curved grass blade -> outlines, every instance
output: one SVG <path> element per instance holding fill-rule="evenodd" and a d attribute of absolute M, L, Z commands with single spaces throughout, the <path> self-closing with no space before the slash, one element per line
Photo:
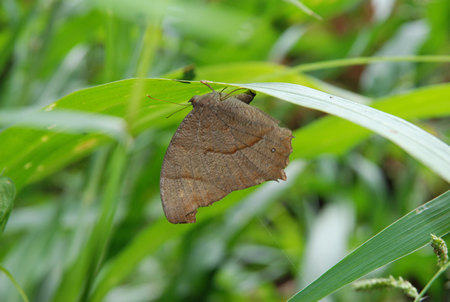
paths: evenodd
<path fill-rule="evenodd" d="M 196 82 L 184 83 L 166 79 L 129 79 L 76 91 L 51 104 L 42 110 L 69 111 L 80 111 L 99 114 L 113 118 L 111 123 L 105 119 L 108 129 L 112 129 L 113 136 L 120 136 L 123 132 L 121 123 L 126 115 L 126 110 L 129 99 L 136 87 L 143 85 L 145 91 L 137 119 L 133 124 L 132 129 L 126 129 L 128 134 L 136 135 L 149 128 L 160 128 L 178 123 L 182 118 L 181 114 L 168 119 L 164 118 L 173 111 L 173 106 L 162 102 L 148 101 L 147 93 L 157 98 L 175 102 L 185 102 L 194 95 L 210 92 L 206 86 Z M 64 166 L 85 156 L 101 145 L 111 141 L 109 136 L 91 132 L 86 133 L 58 132 L 54 130 L 65 125 L 55 125 L 55 129 L 43 129 L 36 121 L 35 128 L 12 126 L 0 132 L 0 139 L 2 146 L 0 150 L 0 170 L 5 169 L 5 173 L 13 180 L 18 190 L 26 184 L 46 177 Z M 295 144 L 301 145 L 294 140 L 293 158 L 314 157 L 324 152 L 342 151 L 367 137 L 368 133 L 360 127 L 342 120 L 337 124 L 327 116 L 327 123 L 316 122 L 310 132 L 304 128 L 298 131 L 302 132 L 301 139 L 302 148 L 295 148 Z M 446 115 L 450 110 L 442 101 L 450 90 L 450 85 L 441 85 L 411 92 L 401 96 L 403 104 L 407 98 L 412 102 L 406 118 L 426 118 Z M 405 106 L 394 106 L 396 96 L 387 98 L 378 108 L 402 116 Z M 324 111 L 328 110 L 327 106 L 337 106 L 332 102 L 318 102 L 306 94 L 303 99 L 315 104 L 314 108 Z M 255 74 L 272 71 L 272 66 L 258 65 L 247 68 Z M 220 73 L 207 70 L 203 75 L 207 78 L 218 78 Z M 427 110 L 420 111 L 424 103 L 414 102 L 414 98 L 419 99 L 427 98 Z M 105 130 L 103 125 L 94 124 L 96 130 Z M 291 77 L 282 78 L 287 81 L 299 81 Z M 376 125 L 370 118 L 362 117 L 367 122 Z M 441 166 L 441 162 L 434 160 L 434 166 Z M 272 89 L 268 94 L 280 94 Z M 266 83 L 266 85 L 280 86 L 275 83 Z M 444 163 L 440 169 L 442 170 L 449 165 Z M 309 106 L 298 100 L 297 104 Z M 374 110 L 362 105 L 358 105 L 368 110 Z M 336 131 L 329 133 L 329 128 Z M 244 82 L 249 79 L 240 78 Z M 41 117 L 39 112 L 35 117 Z M 256 87 L 251 88 L 263 91 Z M 424 146 L 429 149 L 434 147 Z M 292 84 L 284 84 L 300 87 Z M 433 153 L 427 153 L 427 157 Z M 246 85 L 236 85 L 242 87 Z"/>
<path fill-rule="evenodd" d="M 446 144 L 420 128 L 400 118 L 364 105 L 306 87 L 288 83 L 253 83 L 251 84 L 226 84 L 229 85 L 243 87 L 270 95 L 302 106 L 326 112 L 340 117 L 372 130 L 394 142 L 417 159 L 423 163 L 447 181 L 450 182 L 450 147 Z"/>
<path fill-rule="evenodd" d="M 342 154 L 372 134 L 369 129 L 358 126 L 351 122 L 335 116 L 329 115 L 316 120 L 299 129 L 294 132 L 293 149 L 297 151 L 292 154 L 292 159 L 297 158 L 309 159 L 314 158 L 323 153 L 332 154 Z M 371 107 L 407 120 L 413 120 L 445 117 L 450 115 L 450 102 L 447 101 L 450 94 L 450 84 L 441 84 L 438 85 L 420 88 L 413 91 L 386 97 L 373 103 Z M 323 137 L 319 141 L 317 137 Z"/>
<path fill-rule="evenodd" d="M 428 244 L 431 232 L 438 236 L 442 236 L 450 232 L 450 190 L 412 211 L 386 228 L 382 231 L 370 239 L 334 266 L 305 288 L 292 297 L 289 301 L 301 301 L 303 302 L 316 301 L 330 294 L 341 287 L 384 265 L 403 257 Z"/>

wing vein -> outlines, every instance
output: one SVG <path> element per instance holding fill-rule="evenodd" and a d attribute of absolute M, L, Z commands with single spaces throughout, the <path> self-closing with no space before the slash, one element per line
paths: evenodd
<path fill-rule="evenodd" d="M 262 175 L 266 178 L 266 174 L 252 161 L 242 152 L 242 149 L 239 149 L 236 143 L 235 145 L 236 147 L 241 154 L 246 158 L 248 162 L 252 164 L 261 174 Z M 225 125 L 229 127 L 229 125 L 228 125 L 213 111 L 212 111 L 221 122 Z M 233 137 L 236 141 L 238 141 L 235 136 L 234 136 L 232 132 L 230 132 Z M 242 143 L 246 145 L 244 142 L 240 142 Z M 230 128 L 232 128 L 231 126 Z"/>

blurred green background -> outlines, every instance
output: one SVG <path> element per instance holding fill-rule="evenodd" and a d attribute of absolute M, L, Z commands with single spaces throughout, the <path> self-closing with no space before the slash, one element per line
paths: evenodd
<path fill-rule="evenodd" d="M 159 194 L 159 176 L 162 159 L 170 139 L 187 111 L 164 118 L 179 107 L 167 105 L 155 122 L 138 131 L 125 156 L 107 139 L 48 174 L 32 174 L 20 181 L 13 178 L 19 189 L 10 219 L 0 238 L 0 263 L 12 273 L 32 301 L 284 301 L 320 275 L 356 247 L 414 208 L 448 190 L 448 184 L 395 145 L 377 135 L 341 141 L 327 135 L 326 127 L 338 127 L 339 119 L 328 119 L 324 114 L 258 95 L 252 104 L 280 120 L 285 127 L 311 134 L 292 155 L 299 159 L 290 163 L 287 183 L 270 183 L 231 194 L 211 207 L 199 210 L 196 225 L 171 225 L 164 219 Z M 225 1 L 53 0 L 20 1 L 1 0 L 0 8 L 0 110 L 38 110 L 79 89 L 135 77 L 155 77 L 232 82 L 280 81 L 298 83 L 363 102 L 386 100 L 405 93 L 419 93 L 425 87 L 447 83 L 450 78 L 450 63 L 385 62 L 310 70 L 306 73 L 278 73 L 303 64 L 355 57 L 388 56 L 443 55 L 450 54 L 450 2 L 446 0 L 303 1 L 324 20 L 318 20 L 298 8 L 294 1 L 268 0 Z M 431 248 L 424 248 L 372 273 L 372 277 L 401 276 L 421 290 L 436 271 L 436 260 Z M 409 301 L 396 290 L 366 293 L 354 292 L 348 285 L 325 301 Z M 411 121 L 445 141 L 449 142 L 450 122 L 447 114 L 424 117 L 418 113 Z M 429 302 L 450 299 L 448 274 L 435 281 L 429 291 Z M 4 275 L 0 275 L 0 301 L 22 301 L 16 289 Z M 5 176 L 22 171 L 8 171 L 5 158 L 0 158 L 0 171 L 6 169 Z M 413 103 L 410 109 L 420 112 L 425 105 Z M 66 152 L 66 145 L 59 145 L 60 152 Z M 448 93 L 439 98 L 450 99 Z M 422 95 L 426 105 L 427 92 Z"/>

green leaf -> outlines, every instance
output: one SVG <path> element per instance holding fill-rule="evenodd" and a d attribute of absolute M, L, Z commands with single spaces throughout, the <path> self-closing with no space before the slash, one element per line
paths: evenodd
<path fill-rule="evenodd" d="M 174 105 L 159 101 L 148 99 L 146 95 L 171 102 L 186 103 L 192 96 L 209 92 L 206 86 L 197 82 L 185 83 L 164 79 L 130 79 L 75 91 L 43 109 L 57 111 L 65 110 L 89 112 L 118 118 L 111 123 L 105 123 L 116 130 L 115 134 L 123 135 L 121 121 L 126 116 L 129 102 L 136 90 L 142 91 L 138 96 L 137 114 L 132 126 L 127 128 L 126 135 L 136 135 L 149 128 L 161 128 L 170 125 L 175 128 L 185 114 L 175 114 L 169 119 L 164 118 L 175 110 Z M 0 169 L 4 169 L 19 189 L 26 184 L 40 179 L 85 156 L 101 145 L 111 141 L 109 137 L 99 133 L 99 127 L 80 134 L 61 132 L 65 125 L 56 123 L 52 129 L 42 129 L 41 125 L 36 129 L 14 126 L 5 129 L 0 134 L 2 145 L 0 149 Z M 396 118 L 359 104 L 333 97 L 333 102 L 329 101 L 329 95 L 310 89 L 304 99 L 308 101 L 312 107 L 324 111 L 334 108 L 339 108 L 337 114 L 349 119 L 360 118 L 362 125 L 366 125 L 381 134 L 391 136 L 398 145 L 403 141 L 406 145 L 405 150 L 418 153 L 422 161 L 425 152 L 427 165 L 432 161 L 430 168 L 437 169 L 442 172 L 448 164 L 447 156 L 440 162 L 438 157 L 430 156 L 436 152 L 441 155 L 448 147 L 422 130 Z M 308 128 L 295 131 L 296 138 L 293 142 L 294 150 L 292 158 L 317 156 L 317 154 L 343 150 L 368 136 L 370 132 L 354 124 L 340 120 L 331 121 L 327 118 L 324 122 L 320 121 Z M 442 85 L 403 95 L 400 103 L 395 96 L 380 102 L 380 108 L 387 108 L 391 107 L 392 111 L 399 112 L 406 108 L 408 99 L 415 100 L 408 111 L 408 118 L 438 116 L 441 110 L 443 116 L 450 111 L 448 102 L 443 104 L 442 94 L 448 93 L 450 85 Z M 248 64 L 249 74 L 255 76 L 257 70 L 268 72 L 278 70 L 277 66 L 260 64 Z M 281 84 L 266 83 L 266 87 L 262 90 L 255 86 L 250 87 L 257 90 L 282 98 L 286 96 L 275 89 Z M 376 116 L 383 118 L 387 117 L 390 122 L 386 125 L 378 125 L 378 121 L 372 119 L 372 112 L 377 112 Z M 214 70 L 206 69 L 198 73 L 214 78 L 218 77 Z M 288 97 L 300 98 L 299 92 L 308 88 L 293 85 L 299 90 Z M 227 69 L 227 74 L 230 79 L 235 75 L 237 66 Z M 349 104 L 358 111 L 349 111 L 345 104 Z M 302 78 L 296 78 L 290 75 L 291 80 L 302 81 Z M 403 134 L 406 129 L 411 130 L 406 138 Z M 426 108 L 421 110 L 424 101 L 428 102 Z M 391 129 L 399 124 L 403 126 L 398 129 Z M 327 100 L 319 100 L 322 96 Z M 394 106 L 395 102 L 402 106 Z M 369 116 L 363 115 L 369 111 Z M 432 139 L 433 144 L 427 144 Z M 302 101 L 302 105 L 309 105 Z M 428 153 L 431 148 L 433 152 Z"/>
<path fill-rule="evenodd" d="M 322 153 L 341 154 L 372 134 L 370 130 L 356 125 L 350 121 L 334 116 L 326 116 L 311 123 L 294 132 L 295 139 L 293 142 L 293 149 L 298 151 L 293 154 L 291 158 L 313 158 Z M 374 102 L 371 106 L 377 109 L 408 120 L 444 117 L 450 115 L 450 102 L 448 102 L 448 95 L 450 95 L 450 84 L 446 84 L 427 87 L 409 92 L 387 97 Z M 323 138 L 318 141 L 318 137 Z"/>
<path fill-rule="evenodd" d="M 447 192 L 419 207 L 386 228 L 375 236 L 370 239 L 309 285 L 291 298 L 289 301 L 301 301 L 303 302 L 316 301 L 330 294 L 341 287 L 384 265 L 403 257 L 428 244 L 431 233 L 442 236 L 450 232 L 450 191 Z"/>
<path fill-rule="evenodd" d="M 67 164 L 85 156 L 101 145 L 111 141 L 108 137 L 98 132 L 98 126 L 95 131 L 77 134 L 62 132 L 61 129 L 67 128 L 67 121 L 63 121 L 61 125 L 56 122 L 44 130 L 41 125 L 36 129 L 20 126 L 12 126 L 0 133 L 0 140 L 2 144 L 0 151 L 0 166 L 14 181 L 19 189 L 25 184 L 42 178 L 52 173 Z M 179 122 L 179 115 L 169 120 L 164 117 L 174 110 L 173 105 L 148 99 L 145 94 L 150 94 L 154 97 L 170 101 L 187 101 L 192 95 L 207 92 L 208 88 L 203 85 L 193 85 L 183 84 L 169 80 L 142 80 L 132 79 L 81 90 L 68 95 L 44 108 L 44 111 L 58 111 L 62 110 L 81 111 L 122 118 L 126 116 L 128 103 L 136 88 L 140 88 L 143 82 L 145 91 L 139 97 L 139 106 L 137 118 L 134 122 L 134 128 L 127 130 L 134 135 L 150 127 L 161 127 L 169 123 Z M 120 123 L 118 119 L 105 123 L 116 129 L 120 129 Z"/>
<path fill-rule="evenodd" d="M 95 114 L 83 111 L 56 110 L 54 111 L 49 107 L 44 111 L 31 111 L 27 109 L 19 110 L 6 110 L 0 112 L 0 125 L 6 125 L 17 124 L 14 126 L 19 127 L 47 130 L 51 129 L 53 131 L 78 134 L 79 133 L 93 133 L 98 132 L 122 142 L 127 137 L 126 124 L 124 120 L 120 118 L 107 115 Z"/>
<path fill-rule="evenodd" d="M 288 83 L 254 83 L 250 84 L 226 84 L 246 88 L 261 92 L 306 107 L 326 112 L 343 118 L 374 131 L 383 136 L 391 140 L 446 180 L 450 182 L 450 147 L 435 137 L 416 126 L 404 120 L 397 117 L 364 105 L 306 87 Z"/>
<path fill-rule="evenodd" d="M 2 232 L 5 228 L 14 204 L 14 200 L 16 192 L 15 186 L 11 179 L 7 177 L 2 176 L 0 179 L 0 229 Z"/>

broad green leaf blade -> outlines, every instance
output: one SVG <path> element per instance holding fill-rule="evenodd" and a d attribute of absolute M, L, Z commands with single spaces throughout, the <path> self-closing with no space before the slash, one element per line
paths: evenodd
<path fill-rule="evenodd" d="M 442 236 L 450 232 L 450 190 L 443 194 L 410 212 L 410 213 L 398 220 L 370 239 L 317 279 L 290 299 L 289 301 L 314 302 L 330 294 L 341 287 L 386 264 L 411 253 L 429 243 L 431 232 L 437 236 Z"/>
<path fill-rule="evenodd" d="M 416 126 L 400 118 L 364 105 L 306 87 L 288 83 L 254 83 L 250 84 L 228 84 L 254 90 L 306 107 L 326 112 L 343 118 L 362 126 L 372 130 L 394 142 L 446 180 L 450 183 L 450 147 L 435 137 Z"/>
<path fill-rule="evenodd" d="M 125 117 L 130 98 L 138 88 L 143 88 L 138 115 L 130 131 L 134 136 L 149 128 L 161 128 L 170 125 L 175 128 L 185 115 L 182 113 L 174 115 L 169 119 L 164 118 L 176 110 L 175 105 L 148 99 L 145 94 L 171 102 L 185 103 L 194 95 L 208 93 L 209 89 L 201 83 L 183 83 L 166 79 L 129 79 L 76 91 L 62 98 L 44 109 L 58 111 L 62 110 L 81 111 L 111 116 L 121 119 Z M 14 182 L 18 190 L 26 184 L 40 179 L 85 156 L 100 146 L 110 141 L 109 137 L 95 133 L 79 134 L 63 133 L 50 130 L 35 129 L 12 126 L 0 132 L 0 170 L 4 170 Z M 334 117 L 326 117 L 326 122 L 319 121 L 308 127 L 295 131 L 302 138 L 293 140 L 293 158 L 310 158 L 326 152 L 340 152 L 362 140 L 370 134 L 367 130 L 345 120 L 339 120 Z M 422 103 L 413 102 L 412 107 L 406 118 L 443 116 L 449 113 L 450 109 L 442 103 L 443 98 L 438 95 L 448 95 L 450 85 L 428 87 L 423 90 L 413 91 L 401 97 L 403 106 L 391 106 L 390 100 L 396 103 L 396 96 L 385 99 L 379 108 L 383 110 L 387 109 L 400 117 L 405 107 L 405 100 L 427 100 L 426 110 L 419 111 Z M 261 64 L 247 64 L 246 69 L 251 77 L 256 77 L 259 72 L 263 74 L 278 71 L 277 66 Z M 206 78 L 219 79 L 220 72 L 211 67 L 197 70 Z M 228 67 L 224 79 L 236 80 L 236 73 L 239 66 Z M 307 80 L 289 75 L 282 80 L 301 82 Z M 239 79 L 243 81 L 247 80 L 240 75 Z M 224 69 L 220 65 L 217 69 Z M 324 138 L 319 141 L 317 137 Z"/>
<path fill-rule="evenodd" d="M 368 137 L 372 132 L 365 128 L 358 126 L 353 123 L 335 116 L 330 115 L 321 118 L 299 129 L 294 132 L 293 149 L 298 151 L 293 153 L 292 158 L 315 158 L 317 155 L 325 153 L 330 154 L 342 154 L 359 142 Z M 450 84 L 441 84 L 422 88 L 409 92 L 387 97 L 376 101 L 371 106 L 376 109 L 383 111 L 407 120 L 450 116 L 450 103 L 447 98 L 450 94 Z M 317 137 L 321 137 L 325 139 L 317 140 Z"/>
<path fill-rule="evenodd" d="M 165 117 L 179 109 L 172 104 L 148 99 L 147 95 L 166 101 L 186 104 L 193 95 L 206 93 L 210 91 L 205 85 L 198 83 L 183 83 L 167 79 L 128 79 L 79 90 L 65 96 L 43 109 L 45 111 L 80 111 L 99 114 L 104 117 L 109 115 L 112 121 L 118 121 L 116 129 L 126 116 L 130 98 L 139 91 L 138 95 L 140 104 L 138 111 L 138 116 L 130 130 L 131 134 L 136 135 L 149 128 L 161 128 L 166 126 L 179 124 L 184 116 L 184 113 L 176 114 L 169 119 Z M 106 131 L 107 136 L 92 132 L 77 134 L 72 131 L 55 131 L 64 127 L 57 123 L 52 123 L 49 130 L 43 128 L 36 121 L 31 129 L 33 123 L 29 121 L 27 128 L 16 125 L 0 131 L 0 170 L 4 170 L 14 181 L 19 191 L 27 183 L 36 181 L 85 156 L 100 146 L 110 142 L 109 138 L 111 131 Z M 259 62 L 253 63 L 228 64 L 198 68 L 196 72 L 200 78 L 242 82 L 254 81 L 258 77 L 275 74 L 286 70 L 284 66 Z M 294 74 L 288 74 L 275 77 L 280 81 L 295 82 L 315 87 L 312 81 L 307 77 Z M 15 117 L 6 115 L 0 116 L 0 125 L 6 125 L 14 121 Z M 172 77 L 180 77 L 177 72 L 167 76 Z M 18 112 L 17 118 L 23 119 Z M 244 68 L 246 73 L 239 72 Z M 37 111 L 36 115 L 44 114 Z M 104 128 L 101 132 L 105 133 Z"/>
<path fill-rule="evenodd" d="M 140 105 L 138 117 L 134 128 L 129 130 L 133 135 L 151 127 L 162 127 L 170 123 L 178 123 L 182 116 L 178 115 L 169 120 L 165 118 L 169 113 L 174 111 L 174 105 L 148 99 L 145 94 L 150 94 L 154 97 L 170 101 L 187 102 L 192 95 L 207 92 L 208 88 L 201 84 L 195 85 L 185 84 L 169 80 L 147 79 L 132 79 L 110 83 L 77 91 L 66 96 L 46 107 L 44 111 L 51 109 L 55 111 L 63 110 L 82 111 L 107 115 L 113 118 L 125 118 L 128 103 L 135 90 L 144 84 L 144 90 L 140 98 Z M 2 145 L 0 149 L 0 170 L 4 169 L 19 189 L 25 184 L 42 178 L 69 163 L 77 160 L 88 154 L 98 147 L 110 141 L 105 135 L 93 133 L 75 134 L 50 130 L 42 130 L 40 126 L 36 129 L 13 126 L 6 129 L 0 133 L 0 141 Z M 59 128 L 59 124 L 54 124 L 54 128 Z"/>
<path fill-rule="evenodd" d="M 5 227 L 13 207 L 16 191 L 15 186 L 11 179 L 7 177 L 2 176 L 0 179 L 0 231 L 3 231 Z"/>
<path fill-rule="evenodd" d="M 104 134 L 116 140 L 121 141 L 127 137 L 126 124 L 124 120 L 120 118 L 108 115 L 96 114 L 83 111 L 55 110 L 53 111 L 51 105 L 44 111 L 30 111 L 29 109 L 19 110 L 10 110 L 0 111 L 0 126 L 6 126 L 14 125 L 20 127 L 54 131 L 68 133 L 87 133 L 95 132 Z"/>

